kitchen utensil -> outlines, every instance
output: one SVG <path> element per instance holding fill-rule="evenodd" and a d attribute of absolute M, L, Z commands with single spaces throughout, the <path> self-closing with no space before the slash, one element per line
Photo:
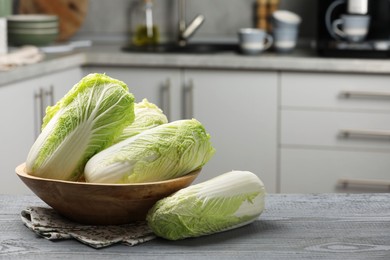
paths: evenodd
<path fill-rule="evenodd" d="M 16 46 L 31 45 L 40 46 L 44 46 L 50 44 L 54 42 L 58 35 L 58 31 L 59 30 L 55 29 L 54 30 L 36 31 L 32 32 L 28 30 L 20 30 L 8 31 L 8 41 L 10 45 Z"/>
<path fill-rule="evenodd" d="M 340 19 L 334 20 L 332 26 L 333 32 L 342 38 L 347 40 L 351 42 L 360 42 L 364 40 L 368 33 L 369 26 L 370 22 L 370 15 L 355 15 L 343 14 Z"/>
<path fill-rule="evenodd" d="M 265 30 L 252 28 L 241 28 L 238 33 L 239 37 L 239 41 L 241 52 L 244 54 L 251 55 L 255 55 L 260 53 L 268 49 L 272 45 L 273 41 L 273 39 L 271 35 L 265 32 Z"/>
<path fill-rule="evenodd" d="M 273 26 L 274 27 L 284 27 L 282 28 L 289 27 L 293 27 L 295 28 L 300 25 L 300 24 L 302 20 L 300 16 L 295 13 L 292 12 L 287 10 L 278 10 L 274 12 L 273 12 L 271 20 L 272 20 Z"/>
<path fill-rule="evenodd" d="M 54 15 L 38 14 L 31 14 L 23 15 L 19 14 L 17 15 L 12 15 L 7 17 L 8 23 L 16 25 L 22 25 L 22 27 L 25 27 L 30 25 L 34 28 L 37 24 L 44 24 L 48 23 L 50 24 L 55 23 L 56 27 L 58 23 L 58 16 Z"/>
<path fill-rule="evenodd" d="M 347 12 L 350 14 L 358 14 L 363 15 L 367 14 L 368 10 L 368 0 L 348 0 L 347 3 Z"/>
<path fill-rule="evenodd" d="M 276 51 L 282 53 L 291 52 L 296 46 L 297 41 L 299 32 L 299 26 L 302 20 L 300 16 L 290 11 L 284 10 L 278 10 L 273 13 L 271 21 L 272 21 L 272 29 L 273 27 L 272 33 L 274 40 L 274 47 Z"/>
<path fill-rule="evenodd" d="M 291 52 L 296 46 L 297 39 L 298 35 L 298 29 L 294 28 L 274 28 L 272 33 L 274 40 L 274 47 L 276 51 L 280 53 L 284 53 Z"/>
<path fill-rule="evenodd" d="M 386 0 L 322 0 L 318 2 L 317 11 L 316 48 L 319 55 L 329 57 L 369 58 L 390 58 L 390 49 L 388 44 L 390 32 L 390 1 Z M 367 31 L 361 28 L 357 29 L 347 24 L 344 15 L 350 15 L 356 17 L 362 17 L 366 16 L 364 24 L 369 20 L 367 27 Z M 349 32 L 345 32 L 347 27 L 350 27 Z M 339 20 L 335 26 L 335 20 Z M 338 35 L 335 31 L 339 31 Z"/>
<path fill-rule="evenodd" d="M 113 225 L 129 223 L 140 220 L 144 220 L 149 209 L 159 200 L 191 184 L 198 175 L 201 170 L 194 171 L 184 176 L 170 180 L 146 183 L 128 184 L 97 184 L 93 183 L 65 181 L 41 178 L 29 175 L 25 171 L 25 163 L 16 167 L 16 173 L 19 177 L 37 196 L 62 215 L 78 223 L 93 225 Z"/>
<path fill-rule="evenodd" d="M 59 32 L 58 36 L 56 40 L 61 41 L 65 41 L 72 37 L 79 29 L 83 23 L 85 19 L 88 9 L 88 0 L 55 0 L 57 1 L 49 0 L 19 0 L 18 3 L 17 10 L 19 14 L 48 14 L 55 15 L 59 17 Z"/>
<path fill-rule="evenodd" d="M 54 15 L 13 15 L 8 17 L 7 16 L 8 25 L 7 25 L 9 44 L 14 46 L 31 45 L 42 46 L 47 45 L 54 42 L 57 37 L 59 33 L 58 24 L 58 17 Z"/>

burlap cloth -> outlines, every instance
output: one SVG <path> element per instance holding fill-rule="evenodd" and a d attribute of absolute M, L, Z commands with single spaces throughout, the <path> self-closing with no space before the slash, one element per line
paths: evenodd
<path fill-rule="evenodd" d="M 100 226 L 84 225 L 73 222 L 63 217 L 51 208 L 41 207 L 29 207 L 21 212 L 21 219 L 26 226 L 37 234 L 49 240 L 73 239 L 95 248 L 100 248 L 109 246 L 118 243 L 122 243 L 126 245 L 132 246 L 149 241 L 155 238 L 155 236 L 144 221 L 136 222 L 131 224 L 121 225 Z"/>

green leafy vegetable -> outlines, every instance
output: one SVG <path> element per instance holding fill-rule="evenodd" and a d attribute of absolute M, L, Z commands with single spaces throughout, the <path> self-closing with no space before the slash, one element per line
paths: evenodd
<path fill-rule="evenodd" d="M 149 102 L 147 99 L 143 99 L 142 102 L 136 103 L 134 109 L 135 117 L 134 122 L 125 128 L 120 136 L 115 139 L 114 143 L 117 143 L 140 133 L 146 130 L 157 126 L 163 124 L 168 123 L 168 119 L 163 113 L 163 111 L 154 104 Z"/>
<path fill-rule="evenodd" d="M 213 155 L 215 151 L 210 142 L 210 136 L 199 121 L 193 119 L 191 120 L 180 120 L 165 124 L 146 130 L 141 133 L 116 144 L 100 152 L 91 158 L 86 165 L 84 174 L 87 182 L 102 183 L 131 183 L 150 182 L 170 179 L 184 175 L 194 170 L 201 168 Z"/>
<path fill-rule="evenodd" d="M 250 223 L 257 219 L 264 209 L 265 190 L 262 181 L 253 173 L 246 171 L 233 171 L 221 175 L 205 182 L 190 186 L 181 190 L 170 196 L 158 201 L 148 213 L 147 218 L 148 224 L 156 235 L 171 240 L 175 240 L 206 235 L 224 231 L 239 227 Z"/>
<path fill-rule="evenodd" d="M 29 174 L 46 178 L 66 180 L 78 180 L 82 174 L 86 162 L 96 153 L 111 145 L 115 137 L 121 134 L 124 128 L 134 120 L 134 96 L 128 92 L 127 85 L 123 82 L 102 74 L 90 74 L 79 81 L 56 105 L 47 108 L 42 127 L 42 131 L 30 150 L 26 163 L 26 169 Z"/>

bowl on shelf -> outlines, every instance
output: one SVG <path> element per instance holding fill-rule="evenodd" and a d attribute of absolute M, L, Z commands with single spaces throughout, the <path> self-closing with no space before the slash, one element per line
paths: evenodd
<path fill-rule="evenodd" d="M 26 185 L 30 189 L 42 200 L 63 216 L 69 219 L 79 223 L 91 225 L 112 225 L 125 224 L 141 220 L 145 220 L 148 210 L 159 200 L 170 195 L 175 192 L 190 185 L 198 175 L 201 169 L 192 172 L 180 177 L 174 179 L 156 182 L 131 184 L 108 184 L 77 182 L 40 178 L 27 174 L 25 170 L 25 163 L 16 167 L 16 173 L 19 177 Z"/>
<path fill-rule="evenodd" d="M 59 32 L 59 25 L 58 16 L 52 15 L 34 15 L 13 15 L 7 17 L 7 28 L 8 34 L 9 44 L 15 46 L 30 45 L 43 46 L 48 45 L 54 42 L 58 36 Z"/>
<path fill-rule="evenodd" d="M 9 31 L 8 34 L 9 44 L 13 46 L 33 45 L 38 46 L 45 46 L 55 42 L 56 37 L 57 38 L 58 34 L 58 30 L 46 30 L 30 32 L 29 30 L 22 29 L 20 30 Z"/>

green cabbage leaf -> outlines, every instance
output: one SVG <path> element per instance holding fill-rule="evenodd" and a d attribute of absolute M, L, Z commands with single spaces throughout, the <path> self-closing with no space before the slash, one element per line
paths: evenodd
<path fill-rule="evenodd" d="M 100 183 L 135 183 L 159 181 L 178 177 L 200 168 L 209 161 L 215 152 L 211 144 L 209 135 L 201 123 L 195 119 L 188 119 L 184 120 L 179 120 L 165 124 L 146 130 L 141 133 L 116 144 L 100 152 L 91 158 L 86 165 L 84 173 L 87 182 Z"/>
<path fill-rule="evenodd" d="M 26 161 L 26 170 L 28 174 L 46 178 L 76 181 L 82 176 L 86 162 L 95 154 L 111 145 L 116 137 L 120 135 L 125 127 L 134 121 L 134 97 L 129 91 L 125 83 L 103 74 L 89 74 L 83 78 L 60 100 L 53 106 L 46 108 L 46 115 L 43 120 L 42 131 L 31 148 Z"/>
<path fill-rule="evenodd" d="M 157 126 L 163 124 L 168 123 L 168 119 L 161 109 L 156 105 L 150 102 L 146 99 L 143 99 L 142 101 L 135 104 L 134 109 L 135 117 L 134 121 L 123 130 L 122 134 L 115 139 L 114 143 L 117 143 L 140 133 L 146 130 Z"/>
<path fill-rule="evenodd" d="M 149 211 L 147 217 L 147 221 L 149 226 L 156 235 L 171 240 L 177 240 L 192 237 L 208 235 L 237 228 L 255 221 L 264 209 L 265 203 L 265 190 L 264 185 L 260 179 L 254 174 L 248 171 L 233 171 L 221 175 L 209 180 L 180 190 L 174 194 L 158 201 Z"/>

